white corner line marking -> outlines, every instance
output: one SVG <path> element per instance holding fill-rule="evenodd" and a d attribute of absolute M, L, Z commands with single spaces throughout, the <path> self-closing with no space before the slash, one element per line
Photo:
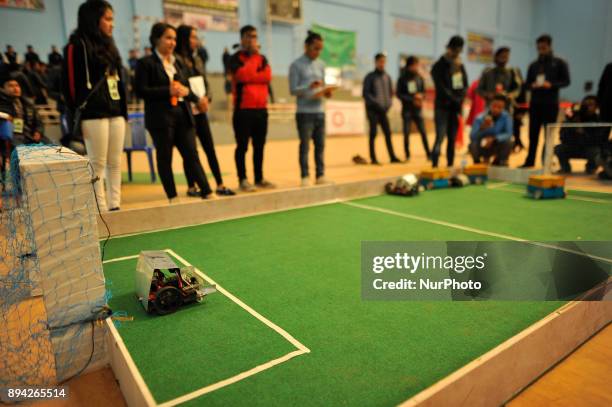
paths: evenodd
<path fill-rule="evenodd" d="M 169 248 L 165 252 L 173 256 L 185 265 L 194 267 L 194 271 L 210 283 L 215 284 L 218 291 L 277 333 L 298 349 L 278 358 L 274 359 L 231 377 L 217 382 L 171 400 L 156 405 L 160 407 L 170 407 L 183 403 L 237 382 L 280 364 L 285 362 L 297 356 L 310 353 L 310 349 L 305 346 L 286 331 L 266 318 L 225 289 L 204 273 L 195 267 L 185 259 Z M 103 262 L 105 264 L 139 258 L 139 254 L 133 255 L 110 259 Z M 133 365 L 133 374 L 142 379 L 138 369 L 126 350 L 129 359 L 128 366 Z M 125 347 L 119 333 L 114 326 L 110 330 L 115 332 L 115 338 L 119 338 L 121 344 Z M 146 394 L 151 394 L 149 389 L 143 379 L 146 390 Z M 114 325 L 111 320 L 110 325 Z"/>
<path fill-rule="evenodd" d="M 297 340 L 286 331 L 259 313 L 229 292 L 200 270 L 194 267 L 194 270 L 210 283 L 216 285 L 216 289 L 263 323 L 275 331 L 296 347 L 306 353 L 311 352 L 308 348 Z M 166 252 L 172 255 L 184 264 L 188 266 L 194 266 L 186 260 L 170 249 L 166 249 Z"/>
<path fill-rule="evenodd" d="M 279 364 L 283 363 L 297 356 L 308 353 L 302 350 L 296 350 L 276 359 L 270 361 L 234 376 L 231 377 L 184 395 L 158 405 L 161 407 L 169 407 L 177 405 L 201 396 L 237 382 L 261 372 Z"/>

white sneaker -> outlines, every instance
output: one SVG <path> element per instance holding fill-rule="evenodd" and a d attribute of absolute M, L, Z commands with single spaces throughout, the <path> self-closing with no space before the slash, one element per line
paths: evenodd
<path fill-rule="evenodd" d="M 301 178 L 301 185 L 302 187 L 306 187 L 310 185 L 310 181 L 308 177 L 305 177 Z"/>
<path fill-rule="evenodd" d="M 240 190 L 244 192 L 255 192 L 256 190 L 256 188 L 245 179 L 240 182 Z"/>
<path fill-rule="evenodd" d="M 331 184 L 329 183 L 333 183 L 324 176 L 321 176 L 316 179 L 316 184 L 318 185 Z"/>

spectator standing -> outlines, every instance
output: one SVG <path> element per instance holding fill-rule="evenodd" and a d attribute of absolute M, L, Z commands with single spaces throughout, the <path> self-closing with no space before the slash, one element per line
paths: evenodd
<path fill-rule="evenodd" d="M 224 90 L 227 95 L 231 94 L 232 89 L 231 84 L 231 80 L 229 67 L 231 56 L 230 51 L 229 53 L 228 47 L 224 47 L 224 50 L 222 56 L 222 60 L 224 76 Z"/>
<path fill-rule="evenodd" d="M 422 112 L 425 92 L 425 85 L 424 80 L 418 71 L 419 67 L 419 61 L 417 57 L 413 56 L 409 56 L 406 60 L 406 64 L 398 79 L 396 87 L 397 97 L 402 101 L 402 112 L 404 143 L 404 148 L 406 160 L 410 160 L 410 152 L 409 139 L 412 121 L 414 122 L 420 134 L 427 159 L 431 159 L 431 155 L 428 143 L 424 120 Z"/>
<path fill-rule="evenodd" d="M 364 80 L 362 93 L 365 103 L 367 116 L 369 124 L 369 148 L 371 163 L 375 165 L 379 164 L 376 156 L 375 147 L 375 140 L 377 133 L 377 127 L 380 126 L 384 134 L 387 148 L 391 163 L 400 163 L 400 161 L 396 156 L 393 149 L 390 126 L 387 114 L 392 105 L 393 87 L 391 77 L 385 72 L 386 59 L 386 55 L 382 53 L 375 54 L 375 70 L 367 74 Z"/>
<path fill-rule="evenodd" d="M 62 76 L 64 101 L 71 112 L 71 117 L 87 101 L 81 115 L 80 129 L 97 181 L 94 185 L 98 205 L 101 211 L 119 210 L 121 201 L 121 156 L 123 151 L 127 111 L 126 95 L 124 83 L 120 75 L 122 65 L 120 56 L 112 35 L 114 24 L 114 14 L 112 6 L 106 0 L 88 0 L 79 6 L 77 27 L 64 50 L 64 62 Z"/>
<path fill-rule="evenodd" d="M 568 65 L 564 60 L 554 55 L 552 48 L 552 38 L 546 34 L 539 37 L 536 41 L 538 53 L 538 59 L 529 65 L 525 87 L 531 91 L 531 97 L 529 115 L 529 140 L 528 155 L 522 168 L 532 167 L 535 165 L 541 127 L 545 129 L 547 124 L 556 122 L 559 110 L 559 90 L 570 85 L 570 75 Z"/>
<path fill-rule="evenodd" d="M 500 94 L 506 97 L 509 104 L 508 111 L 512 113 L 514 102 L 519 95 L 522 84 L 522 80 L 515 69 L 507 67 L 510 56 L 510 48 L 506 47 L 501 47 L 496 50 L 494 57 L 495 66 L 487 68 L 484 70 L 479 81 L 478 92 L 485 100 L 489 104 L 495 95 Z"/>
<path fill-rule="evenodd" d="M 255 187 L 264 188 L 274 188 L 273 184 L 265 179 L 263 173 L 264 150 L 268 126 L 268 117 L 267 106 L 272 72 L 265 55 L 260 54 L 257 31 L 251 24 L 241 27 L 240 34 L 240 50 L 233 54 L 229 62 L 232 82 L 234 109 L 232 121 L 237 145 L 235 152 L 235 159 L 240 187 L 241 191 L 250 192 L 255 191 Z M 251 139 L 253 147 L 254 186 L 247 181 L 245 158 L 248 147 L 249 139 Z"/>
<path fill-rule="evenodd" d="M 600 113 L 602 122 L 612 123 L 612 63 L 606 64 L 606 66 L 601 76 L 598 87 L 597 99 L 600 107 Z"/>
<path fill-rule="evenodd" d="M 320 34 L 309 31 L 304 45 L 304 54 L 292 63 L 289 70 L 289 86 L 291 94 L 297 97 L 297 104 L 296 123 L 300 140 L 299 151 L 299 160 L 302 186 L 308 186 L 310 182 L 309 177 L 309 164 L 308 166 L 310 139 L 314 141 L 314 152 L 316 171 L 316 184 L 323 184 L 327 182 L 325 178 L 324 152 L 325 144 L 325 115 L 322 97 L 331 97 L 331 90 L 325 90 L 325 65 L 319 58 L 324 46 L 323 39 Z"/>
<path fill-rule="evenodd" d="M 479 86 L 479 78 L 478 80 L 473 81 L 467 91 L 466 96 L 471 102 L 470 112 L 469 113 L 466 122 L 467 125 L 472 126 L 475 119 L 486 109 L 487 105 L 485 99 L 479 94 L 477 90 Z"/>
<path fill-rule="evenodd" d="M 156 150 L 157 167 L 166 194 L 171 203 L 177 196 L 172 167 L 172 155 L 174 145 L 178 148 L 188 173 L 199 187 L 201 198 L 206 199 L 212 192 L 205 176 L 196 148 L 194 130 L 195 123 L 189 102 L 190 100 L 197 101 L 190 90 L 184 68 L 173 54 L 176 46 L 176 29 L 167 23 L 155 23 L 151 29 L 150 42 L 154 50 L 153 54 L 139 60 L 136 69 L 136 92 L 145 102 L 145 126 L 152 136 Z"/>
<path fill-rule="evenodd" d="M 433 66 L 431 73 L 436 89 L 436 94 L 434 112 L 434 119 L 436 131 L 436 137 L 432 155 L 432 166 L 437 168 L 443 138 L 447 138 L 446 154 L 448 167 L 453 167 L 455 151 L 455 142 L 459 124 L 459 117 L 462 111 L 462 106 L 468 86 L 468 80 L 466 71 L 460 59 L 464 44 L 463 38 L 459 36 L 453 36 L 448 42 L 446 51 Z"/>
<path fill-rule="evenodd" d="M 196 86 L 191 86 L 191 92 L 189 96 L 191 107 L 195 122 L 195 132 L 201 143 L 217 185 L 216 194 L 230 196 L 236 194 L 224 185 L 216 153 L 207 113 L 212 100 L 212 96 L 204 67 L 204 63 L 197 51 L 198 40 L 197 31 L 193 26 L 182 25 L 177 28 L 177 36 L 176 57 L 185 69 L 185 75 L 190 82 L 197 83 L 200 89 L 195 90 Z M 188 196 L 196 196 L 200 194 L 195 187 L 196 182 L 188 167 L 184 165 L 185 172 L 188 184 Z"/>

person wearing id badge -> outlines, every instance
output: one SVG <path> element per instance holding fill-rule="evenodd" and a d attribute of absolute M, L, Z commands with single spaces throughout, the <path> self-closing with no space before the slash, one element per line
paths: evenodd
<path fill-rule="evenodd" d="M 144 57 L 138 61 L 135 73 L 135 81 L 136 93 L 145 101 L 145 126 L 151 135 L 156 151 L 157 170 L 167 197 L 171 203 L 177 196 L 177 192 L 172 165 L 174 146 L 178 149 L 186 169 L 186 175 L 191 176 L 199 188 L 198 196 L 206 200 L 212 192 L 208 183 L 197 152 L 194 130 L 195 123 L 190 102 L 191 89 L 184 68 L 174 53 L 176 45 L 176 29 L 171 25 L 159 22 L 151 27 L 149 41 L 154 50 L 152 54 Z"/>
<path fill-rule="evenodd" d="M 375 151 L 375 138 L 377 134 L 377 127 L 380 125 L 385 138 L 385 142 L 391 163 L 401 163 L 394 153 L 391 130 L 388 116 L 388 112 L 392 106 L 393 90 L 393 84 L 391 78 L 385 70 L 386 60 L 386 53 L 377 53 L 374 58 L 375 66 L 375 70 L 367 74 L 363 82 L 362 95 L 364 99 L 366 107 L 366 112 L 369 125 L 369 147 L 371 163 L 374 165 L 379 165 Z"/>
<path fill-rule="evenodd" d="M 559 111 L 559 90 L 570 85 L 570 74 L 567 62 L 553 54 L 552 45 L 552 38 L 545 33 L 536 40 L 536 44 L 538 52 L 538 59 L 529 65 L 525 84 L 526 90 L 531 91 L 531 98 L 529 110 L 529 145 L 527 158 L 521 168 L 533 167 L 535 164 L 541 128 L 545 129 L 547 124 L 556 122 Z M 545 145 L 542 154 L 543 156 L 545 149 Z"/>
<path fill-rule="evenodd" d="M 411 124 L 414 122 L 421 136 L 423 147 L 428 161 L 431 155 L 426 132 L 422 111 L 425 92 L 425 87 L 424 80 L 418 71 L 419 65 L 419 61 L 417 57 L 413 56 L 409 56 L 397 82 L 396 90 L 397 96 L 402 103 L 403 134 L 404 136 L 404 148 L 406 160 L 410 160 L 410 151 L 409 140 Z"/>
<path fill-rule="evenodd" d="M 216 194 L 222 196 L 232 196 L 236 193 L 224 185 L 215 149 L 214 142 L 207 114 L 212 97 L 209 84 L 206 77 L 205 62 L 198 51 L 198 37 L 196 28 L 188 25 L 182 25 L 177 28 L 177 41 L 175 55 L 177 59 L 185 69 L 184 76 L 189 79 L 190 91 L 188 98 L 190 102 L 195 122 L 195 133 L 201 143 L 217 185 Z M 187 195 L 194 197 L 201 195 L 196 188 L 196 182 L 187 165 L 183 165 L 188 185 Z"/>
<path fill-rule="evenodd" d="M 446 151 L 447 166 L 452 167 L 454 162 L 455 148 L 455 141 L 459 124 L 459 117 L 462 111 L 462 106 L 468 87 L 467 74 L 463 65 L 459 59 L 465 42 L 461 36 L 454 36 L 448 41 L 446 53 L 439 58 L 432 68 L 431 74 L 435 85 L 436 93 L 434 108 L 434 117 L 436 137 L 432 153 L 432 166 L 437 168 L 442 143 L 446 137 L 447 141 Z"/>
<path fill-rule="evenodd" d="M 18 145 L 26 144 L 43 143 L 47 144 L 49 141 L 44 135 L 44 127 L 35 107 L 22 93 L 21 87 L 17 79 L 17 73 L 7 74 L 0 79 L 0 126 L 7 130 L 7 121 L 10 131 L 6 134 L 0 134 L 0 148 L 2 181 L 4 181 L 6 171 L 12 150 Z"/>
<path fill-rule="evenodd" d="M 309 154 L 310 140 L 313 139 L 316 171 L 316 184 L 324 184 L 329 182 L 325 177 L 324 151 L 325 147 L 325 111 L 323 99 L 332 97 L 332 88 L 325 86 L 325 65 L 319 58 L 324 46 L 323 37 L 315 32 L 309 31 L 304 43 L 304 53 L 291 64 L 289 71 L 289 85 L 290 93 L 296 97 L 297 104 L 296 121 L 298 133 L 300 141 L 298 153 L 300 167 L 301 185 L 306 186 L 310 185 L 308 160 Z"/>
<path fill-rule="evenodd" d="M 97 180 L 93 185 L 100 212 L 119 210 L 121 201 L 121 157 L 123 152 L 127 113 L 125 83 L 120 74 L 122 65 L 121 57 L 113 39 L 114 15 L 112 6 L 105 0 L 89 0 L 79 6 L 77 28 L 72 34 L 64 50 L 62 80 L 63 88 L 62 92 L 68 109 L 73 117 L 75 112 L 81 111 L 80 129 L 76 127 L 76 132 L 80 131 Z M 74 139 L 79 134 L 73 134 Z"/>

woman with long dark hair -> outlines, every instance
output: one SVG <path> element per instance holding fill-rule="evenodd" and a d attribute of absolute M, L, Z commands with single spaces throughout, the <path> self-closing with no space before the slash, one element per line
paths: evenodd
<path fill-rule="evenodd" d="M 206 78 L 205 67 L 205 63 L 197 52 L 198 48 L 198 38 L 196 28 L 186 25 L 180 25 L 177 30 L 177 43 L 175 53 L 176 56 L 185 69 L 185 76 L 189 78 L 192 93 L 199 99 L 197 103 L 190 102 L 195 121 L 195 131 L 201 143 L 217 185 L 216 195 L 236 195 L 233 191 L 224 186 L 217 158 L 213 139 L 207 115 L 211 98 L 210 88 Z M 193 196 L 197 194 L 193 177 L 185 166 L 185 172 L 188 183 L 188 195 Z"/>
<path fill-rule="evenodd" d="M 185 171 L 200 188 L 199 196 L 206 199 L 212 192 L 206 179 L 196 149 L 194 131 L 194 120 L 189 103 L 200 101 L 190 90 L 188 80 L 184 73 L 185 69 L 174 55 L 176 43 L 176 29 L 167 23 L 155 23 L 151 29 L 150 40 L 153 52 L 138 61 L 135 74 L 136 93 L 145 101 L 145 126 L 152 136 L 156 150 L 157 168 L 167 196 L 172 201 L 177 195 L 172 169 L 172 158 L 173 146 L 177 147 L 183 159 Z"/>
<path fill-rule="evenodd" d="M 100 179 L 94 184 L 98 204 L 101 211 L 119 210 L 121 198 L 121 155 L 123 150 L 127 112 L 126 96 L 124 82 L 120 76 L 122 63 L 112 35 L 114 20 L 113 8 L 106 0 L 88 0 L 79 7 L 77 28 L 73 33 L 64 49 L 63 78 L 63 95 L 69 110 L 73 113 L 80 108 L 81 116 L 80 130 L 94 171 L 94 175 Z"/>

